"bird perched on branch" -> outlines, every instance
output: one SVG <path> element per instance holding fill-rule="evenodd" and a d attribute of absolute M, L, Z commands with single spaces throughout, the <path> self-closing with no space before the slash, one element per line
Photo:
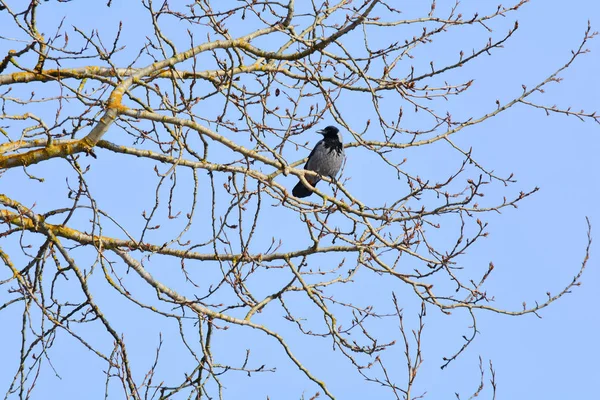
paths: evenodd
<path fill-rule="evenodd" d="M 344 151 L 340 133 L 338 128 L 333 126 L 329 126 L 316 132 L 323 135 L 323 139 L 318 142 L 310 154 L 307 162 L 303 169 L 313 171 L 322 176 L 327 176 L 333 180 L 338 173 L 344 159 Z M 292 194 L 296 197 L 301 198 L 312 195 L 312 191 L 300 181 L 292 190 Z M 322 178 L 306 175 L 305 178 L 314 187 Z"/>

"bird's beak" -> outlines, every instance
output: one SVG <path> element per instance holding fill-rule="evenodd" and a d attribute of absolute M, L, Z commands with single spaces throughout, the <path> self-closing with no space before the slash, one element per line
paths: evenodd
<path fill-rule="evenodd" d="M 325 134 L 325 132 L 322 128 L 322 130 L 315 131 L 320 134 Z"/>

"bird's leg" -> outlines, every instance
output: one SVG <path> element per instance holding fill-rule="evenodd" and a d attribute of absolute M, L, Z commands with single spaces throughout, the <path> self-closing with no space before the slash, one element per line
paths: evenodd
<path fill-rule="evenodd" d="M 337 193 L 339 189 L 338 182 L 337 178 L 334 176 L 329 178 L 331 179 L 331 183 L 333 186 L 333 190 L 334 196 L 337 196 Z"/>

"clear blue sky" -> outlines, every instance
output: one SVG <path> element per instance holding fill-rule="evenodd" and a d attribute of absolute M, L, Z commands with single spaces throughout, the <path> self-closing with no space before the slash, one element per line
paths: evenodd
<path fill-rule="evenodd" d="M 541 190 L 516 208 L 488 217 L 490 234 L 462 259 L 463 266 L 482 267 L 493 261 L 496 268 L 485 289 L 495 295 L 497 307 L 520 309 L 523 300 L 530 304 L 562 289 L 578 271 L 586 245 L 586 216 L 590 217 L 596 241 L 580 287 L 540 313 L 542 320 L 531 314 L 518 318 L 488 313 L 478 313 L 479 336 L 469 350 L 442 372 L 440 368 L 443 356 L 449 356 L 462 345 L 461 335 L 469 335 L 469 318 L 459 311 L 448 317 L 429 307 L 423 341 L 424 362 L 415 387 L 415 395 L 426 390 L 428 399 L 453 399 L 455 391 L 466 399 L 478 386 L 478 357 L 492 361 L 497 373 L 498 399 L 595 399 L 598 395 L 597 363 L 600 358 L 598 336 L 600 317 L 596 304 L 600 283 L 597 246 L 600 229 L 599 207 L 600 124 L 561 115 L 546 116 L 544 112 L 519 105 L 499 117 L 461 132 L 455 141 L 466 148 L 473 147 L 473 157 L 501 175 L 513 173 L 519 182 L 505 192 L 495 187 L 489 195 L 496 198 L 538 186 Z M 449 105 L 453 115 L 476 115 L 494 108 L 495 99 L 506 100 L 522 92 L 521 84 L 533 85 L 564 64 L 578 45 L 590 19 L 594 30 L 600 30 L 600 4 L 594 1 L 578 0 L 567 2 L 537 0 L 507 19 L 518 19 L 520 28 L 503 48 L 479 59 L 468 68 L 450 72 L 449 79 L 476 78 L 472 92 Z M 137 167 L 151 173 L 151 164 L 142 164 L 98 150 L 98 160 L 84 160 L 92 165 L 90 176 L 100 206 L 108 210 L 134 229 L 141 223 L 140 210 L 151 206 L 155 182 L 138 179 Z M 179 344 L 175 344 L 176 327 L 120 301 L 118 308 L 98 282 L 98 299 L 129 340 L 131 357 L 148 369 L 160 330 L 165 340 L 161 371 L 165 379 L 188 362 Z M 99 370 L 105 366 L 75 342 L 59 337 L 50 354 L 59 379 L 46 364 L 33 398 L 92 398 L 102 398 L 104 382 Z M 147 23 L 147 16 L 116 2 L 107 10 L 104 2 L 78 1 L 63 5 L 52 2 L 41 7 L 40 21 L 51 33 L 64 15 L 67 24 L 91 29 L 92 25 L 112 39 L 118 19 L 126 19 L 123 34 L 133 50 L 145 40 L 138 30 Z M 565 81 L 547 86 L 545 94 L 534 97 L 541 104 L 600 111 L 600 37 L 589 42 L 590 53 L 580 57 L 562 77 Z M 338 352 L 330 353 L 330 342 L 317 344 L 298 338 L 293 341 L 295 351 L 340 399 L 378 398 L 380 387 L 367 383 L 341 360 Z M 35 201 L 40 211 L 61 205 L 66 192 L 61 164 L 54 161 L 31 169 L 47 181 L 42 184 L 23 180 L 22 170 L 10 171 L 0 178 L 0 191 L 28 205 Z M 267 392 L 271 399 L 287 399 L 305 389 L 308 399 L 316 390 L 290 364 L 278 367 L 276 384 L 271 375 L 258 375 L 250 381 L 241 373 L 238 380 L 227 380 L 225 398 L 264 399 Z M 19 341 L 20 309 L 0 311 L 0 389 L 5 390 L 15 372 Z M 214 348 L 223 350 L 224 358 L 239 361 L 240 354 L 226 349 L 246 349 L 251 341 L 254 355 L 263 354 L 262 363 L 279 359 L 282 350 L 256 332 L 234 328 L 220 336 Z M 364 277 L 364 291 L 354 293 L 361 304 L 379 304 L 388 308 L 390 292 L 395 290 L 405 308 L 407 326 L 415 327 L 418 310 L 410 291 L 377 277 Z M 424 176 L 441 176 L 456 162 L 447 144 L 406 151 L 407 168 Z M 379 191 L 389 190 L 389 176 L 373 174 L 364 160 L 357 160 L 350 151 L 344 177 L 353 177 L 348 186 L 358 198 L 377 198 Z M 425 64 L 449 54 L 457 43 L 481 43 L 472 40 L 473 31 L 468 28 L 448 36 L 447 42 L 415 52 L 416 61 Z M 180 286 L 182 277 L 169 272 L 177 269 L 177 261 L 154 257 L 155 275 Z M 347 108 L 348 121 L 361 127 L 372 115 L 350 102 L 338 106 Z M 271 236 L 289 237 L 290 232 L 279 224 L 259 232 L 267 242 Z M 400 374 L 405 362 L 400 346 L 386 355 L 388 363 L 397 358 L 396 372 Z M 465 16 L 481 2 L 471 0 L 462 2 Z M 127 144 L 113 129 L 105 139 Z M 107 344 L 106 334 L 95 338 L 91 327 L 92 342 Z M 5 40 L 0 43 L 0 57 L 10 48 Z M 382 337 L 398 339 L 398 332 L 383 332 Z M 13 296 L 4 291 L 0 293 L 2 304 Z M 315 134 L 306 133 L 303 139 L 314 144 Z M 20 33 L 2 31 L 0 36 L 19 37 Z M 138 197 L 121 198 L 118 193 L 138 193 Z M 453 2 L 437 1 L 440 11 Z M 272 219 L 279 218 L 282 210 L 272 209 Z M 392 113 L 397 104 L 382 103 Z M 285 331 L 288 325 L 268 321 Z M 294 179 L 281 180 L 291 188 Z M 269 385 L 272 390 L 260 389 L 260 384 Z M 125 52 L 123 59 L 129 60 L 134 56 Z M 96 371 L 93 380 L 88 378 L 89 371 Z M 418 125 L 418 116 L 407 122 Z M 417 12 L 408 8 L 407 17 Z M 303 152 L 291 161 L 307 155 Z M 142 293 L 150 299 L 154 293 Z"/>

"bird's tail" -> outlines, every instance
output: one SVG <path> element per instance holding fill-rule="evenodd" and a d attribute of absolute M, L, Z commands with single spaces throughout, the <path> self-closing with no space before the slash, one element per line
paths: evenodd
<path fill-rule="evenodd" d="M 293 196 L 294 196 L 298 198 L 302 198 L 310 196 L 313 192 L 307 187 L 300 181 L 299 181 L 292 191 Z"/>

